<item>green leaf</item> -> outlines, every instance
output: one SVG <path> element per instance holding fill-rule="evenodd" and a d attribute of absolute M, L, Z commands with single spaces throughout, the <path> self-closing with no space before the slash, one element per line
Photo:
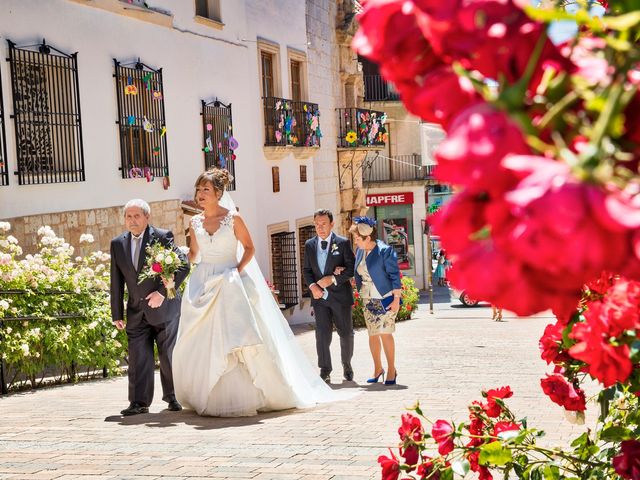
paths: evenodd
<path fill-rule="evenodd" d="M 463 477 L 469 472 L 470 468 L 470 466 L 469 462 L 465 459 L 459 459 L 452 462 L 451 467 L 454 473 L 455 473 Z"/>
<path fill-rule="evenodd" d="M 558 480 L 561 478 L 560 475 L 559 467 L 555 465 L 546 465 L 543 470 L 544 479 L 547 480 Z"/>
<path fill-rule="evenodd" d="M 482 446 L 480 449 L 479 463 L 482 465 L 490 465 L 503 466 L 512 461 L 512 452 L 510 448 L 505 448 L 501 442 L 497 441 Z"/>
<path fill-rule="evenodd" d="M 632 435 L 630 431 L 626 428 L 619 426 L 612 426 L 603 430 L 600 435 L 600 439 L 607 441 L 620 441 L 630 439 Z"/>
<path fill-rule="evenodd" d="M 618 30 L 627 30 L 637 25 L 640 21 L 640 11 L 634 11 L 622 15 L 616 16 L 604 16 L 601 20 L 606 27 L 611 29 Z"/>

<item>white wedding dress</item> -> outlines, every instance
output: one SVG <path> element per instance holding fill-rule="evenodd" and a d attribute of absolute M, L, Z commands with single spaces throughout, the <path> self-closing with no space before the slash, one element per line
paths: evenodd
<path fill-rule="evenodd" d="M 203 228 L 201 215 L 193 217 L 192 224 L 201 253 L 201 260 L 191 273 L 183 296 L 178 336 L 173 355 L 173 374 L 176 397 L 187 408 L 195 410 L 200 415 L 228 417 L 249 416 L 265 411 L 310 407 L 322 402 L 328 402 L 352 397 L 353 393 L 335 392 L 323 382 L 298 345 L 293 334 L 270 291 L 254 259 L 241 274 L 236 267 L 243 250 L 233 231 L 235 211 L 234 207 L 221 223 L 219 229 L 211 235 Z M 226 201 L 231 202 L 226 192 Z"/>

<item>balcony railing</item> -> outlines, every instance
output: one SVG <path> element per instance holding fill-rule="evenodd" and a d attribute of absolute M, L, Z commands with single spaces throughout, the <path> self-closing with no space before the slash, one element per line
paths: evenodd
<path fill-rule="evenodd" d="M 383 112 L 357 108 L 341 108 L 336 109 L 338 117 L 338 135 L 337 144 L 339 148 L 372 147 L 378 146 L 383 147 L 388 139 L 385 123 L 386 123 L 386 114 Z"/>
<path fill-rule="evenodd" d="M 366 75 L 362 78 L 364 79 L 365 95 L 365 101 L 399 101 L 399 95 L 393 86 L 393 85 L 385 81 L 383 77 L 379 75 Z"/>
<path fill-rule="evenodd" d="M 265 146 L 319 147 L 322 135 L 319 122 L 320 112 L 317 104 L 276 97 L 263 97 L 264 120 L 265 130 Z"/>
<path fill-rule="evenodd" d="M 393 158 L 381 157 L 369 157 L 365 163 L 363 170 L 363 183 L 375 183 L 399 181 L 406 181 L 425 180 L 433 178 L 433 165 L 422 166 L 421 161 L 421 155 L 415 154 L 411 155 L 400 155 Z"/>

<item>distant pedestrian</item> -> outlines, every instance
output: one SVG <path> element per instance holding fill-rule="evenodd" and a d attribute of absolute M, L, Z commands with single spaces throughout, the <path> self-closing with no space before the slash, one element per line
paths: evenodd
<path fill-rule="evenodd" d="M 501 322 L 503 321 L 502 316 L 502 308 L 500 308 L 494 305 L 492 305 L 492 320 L 496 321 Z"/>
<path fill-rule="evenodd" d="M 449 263 L 447 259 L 445 250 L 441 250 L 437 262 L 437 266 L 434 275 L 434 281 L 440 286 L 447 286 L 447 280 L 446 271 L 449 265 Z"/>

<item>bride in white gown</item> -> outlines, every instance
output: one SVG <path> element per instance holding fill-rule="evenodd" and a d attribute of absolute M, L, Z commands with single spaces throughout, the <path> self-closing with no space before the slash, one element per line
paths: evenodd
<path fill-rule="evenodd" d="M 310 407 L 319 403 L 349 398 L 354 394 L 333 391 L 317 374 L 298 345 L 285 319 L 282 315 L 253 256 L 255 250 L 249 233 L 228 193 L 223 193 L 231 178 L 226 170 L 212 169 L 200 175 L 196 183 L 196 202 L 205 209 L 203 213 L 192 218 L 190 232 L 191 238 L 190 261 L 200 260 L 192 272 L 183 296 L 178 338 L 173 354 L 173 374 L 176 397 L 185 407 L 207 416 L 251 416 L 263 411 Z"/>

